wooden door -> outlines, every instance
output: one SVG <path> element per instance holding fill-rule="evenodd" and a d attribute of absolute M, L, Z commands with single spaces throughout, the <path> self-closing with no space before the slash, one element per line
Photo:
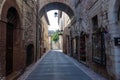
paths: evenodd
<path fill-rule="evenodd" d="M 31 43 L 30 45 L 28 45 L 27 49 L 26 62 L 26 66 L 30 66 L 28 65 L 32 64 L 34 56 L 34 47 Z"/>
<path fill-rule="evenodd" d="M 13 68 L 13 25 L 11 24 L 7 24 L 6 38 L 6 76 L 10 74 L 11 72 L 12 74 Z"/>

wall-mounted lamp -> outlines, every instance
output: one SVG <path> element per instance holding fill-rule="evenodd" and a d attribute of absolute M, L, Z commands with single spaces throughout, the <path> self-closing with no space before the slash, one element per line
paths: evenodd
<path fill-rule="evenodd" d="M 57 11 L 56 13 L 55 11 L 54 16 L 57 17 L 58 15 Z"/>

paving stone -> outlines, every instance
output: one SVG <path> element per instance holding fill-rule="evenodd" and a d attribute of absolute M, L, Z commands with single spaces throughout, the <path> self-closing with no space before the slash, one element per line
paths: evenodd
<path fill-rule="evenodd" d="M 81 70 L 72 62 L 61 52 L 54 51 L 50 51 L 42 60 L 32 72 L 27 78 L 26 80 L 92 80 L 90 77 Z"/>
<path fill-rule="evenodd" d="M 109 80 L 96 73 L 91 69 L 80 63 L 76 60 L 73 58 L 66 55 L 62 53 L 59 53 L 60 51 L 59 52 L 49 51 L 49 53 L 45 53 L 41 59 L 37 61 L 34 65 L 32 65 L 26 69 L 25 73 L 20 77 L 16 80 L 92 80 L 90 79 L 95 80 Z"/>

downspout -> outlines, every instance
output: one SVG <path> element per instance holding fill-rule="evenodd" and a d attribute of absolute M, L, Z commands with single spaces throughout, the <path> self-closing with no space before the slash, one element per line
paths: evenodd
<path fill-rule="evenodd" d="M 36 50 L 35 61 L 37 61 L 37 57 L 38 49 L 38 38 L 39 40 L 38 35 L 39 35 L 38 32 L 38 2 L 40 1 L 37 0 L 36 5 Z"/>

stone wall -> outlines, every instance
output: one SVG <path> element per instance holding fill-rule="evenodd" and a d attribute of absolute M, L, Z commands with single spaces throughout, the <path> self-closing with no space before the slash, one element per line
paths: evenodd
<path fill-rule="evenodd" d="M 120 1 L 116 0 L 110 0 L 109 3 L 108 13 L 108 17 L 109 25 L 108 23 L 109 29 L 109 30 L 111 37 L 111 41 L 110 39 L 109 46 L 111 43 L 111 51 L 110 49 L 111 53 L 112 54 L 107 54 L 110 55 L 110 59 L 112 60 L 112 66 L 114 70 L 113 73 L 115 74 L 117 75 L 115 75 L 117 80 L 119 80 L 120 78 L 120 67 L 119 69 L 120 65 L 119 61 L 120 63 L 120 57 L 119 59 L 120 55 L 119 53 L 120 51 L 120 47 L 116 45 L 115 46 L 114 39 L 114 38 L 119 37 L 120 37 L 120 29 L 119 25 L 120 27 L 118 16 L 118 14 L 120 6 Z"/>
<path fill-rule="evenodd" d="M 119 27 L 117 27 L 117 24 L 114 24 L 116 20 L 115 18 L 117 18 L 117 13 L 115 12 L 118 7 L 117 7 L 114 6 L 118 5 L 119 2 L 115 5 L 116 2 L 113 0 L 83 0 L 82 2 L 76 3 L 74 0 L 73 3 L 74 3 L 76 16 L 75 21 L 70 25 L 71 27 L 71 32 L 72 32 L 70 36 L 72 37 L 70 38 L 76 38 L 76 36 L 80 37 L 81 30 L 82 31 L 84 31 L 87 35 L 89 37 L 86 37 L 86 44 L 87 60 L 86 65 L 87 65 L 92 68 L 95 72 L 97 72 L 102 75 L 108 77 L 110 79 L 120 79 L 118 78 L 119 74 L 119 68 L 118 70 L 119 65 L 119 61 L 118 56 L 119 48 L 115 46 L 114 48 L 114 43 L 113 38 L 115 37 L 119 37 Z M 106 62 L 107 62 L 106 66 L 102 66 L 93 62 L 92 57 L 92 40 L 93 28 L 92 19 L 96 14 L 98 17 L 98 28 L 102 27 L 106 29 L 107 31 L 107 33 L 105 35 L 105 39 L 106 55 Z M 67 39 L 65 39 L 64 42 L 66 42 Z M 115 7 L 115 9 L 114 11 L 113 9 Z M 65 31 L 67 31 L 66 28 Z M 66 35 L 65 32 L 64 35 Z M 74 45 L 73 43 L 72 47 Z M 110 18 L 111 20 L 108 19 Z M 114 49 L 115 47 L 115 51 Z M 117 54 L 117 58 L 116 56 Z M 111 24 L 113 25 L 110 25 Z M 67 46 L 67 43 L 66 44 Z"/>
<path fill-rule="evenodd" d="M 47 22 L 48 20 L 46 19 L 48 19 L 46 15 L 47 14 L 43 15 L 42 19 L 41 17 L 41 22 L 42 34 L 41 32 L 42 38 L 41 37 L 42 41 L 41 48 L 42 50 L 42 55 L 49 50 L 50 47 L 48 39 L 48 28 L 49 22 Z"/>
<path fill-rule="evenodd" d="M 5 72 L 6 64 L 6 29 L 7 17 L 6 19 L 8 9 L 11 7 L 14 7 L 17 11 L 19 15 L 20 21 L 18 22 L 19 24 L 18 23 L 19 28 L 16 29 L 15 34 L 14 45 L 13 62 L 13 73 L 11 73 L 8 77 L 7 75 L 7 79 L 11 79 L 13 80 L 13 78 L 14 78 L 25 69 L 26 65 L 26 46 L 30 44 L 33 44 L 34 46 L 34 57 L 36 54 L 36 3 L 32 1 L 30 1 L 26 3 L 22 0 L 11 0 L 13 1 L 7 0 L 0 0 L 0 80 L 2 80 L 3 77 L 3 80 L 6 78 L 5 74 L 6 70 Z M 14 77 L 13 75 L 14 73 Z"/>
<path fill-rule="evenodd" d="M 33 44 L 34 46 L 34 50 L 35 48 L 34 53 L 36 53 L 36 14 L 37 16 L 36 11 L 36 3 L 31 1 L 24 2 L 23 0 L 23 2 L 22 5 L 23 3 L 22 8 L 23 20 L 23 24 L 24 32 L 23 39 L 25 44 L 24 45 L 26 46 L 30 44 Z"/>
<path fill-rule="evenodd" d="M 97 72 L 102 75 L 109 78 L 111 80 L 115 79 L 118 80 L 119 78 L 118 76 L 120 75 L 119 70 L 119 64 L 118 53 L 120 49 L 116 46 L 114 46 L 114 37 L 119 37 L 119 27 L 117 27 L 117 22 L 114 24 L 117 18 L 117 13 L 115 13 L 117 8 L 119 8 L 115 6 L 118 5 L 119 1 L 115 5 L 116 1 L 112 0 L 83 0 L 81 3 L 77 4 L 76 11 L 75 10 L 77 16 L 76 21 L 71 27 L 72 35 L 71 35 L 74 39 L 76 35 L 80 37 L 80 32 L 82 31 L 86 32 L 89 36 L 86 39 L 86 44 L 87 60 L 86 65 L 87 65 L 92 68 L 95 72 Z M 97 64 L 92 61 L 92 37 L 93 29 L 92 18 L 96 15 L 98 15 L 98 27 L 104 27 L 107 31 L 108 33 L 105 34 L 105 38 L 106 54 L 106 60 L 107 64 L 104 67 Z M 77 28 L 78 32 L 76 30 Z"/>
<path fill-rule="evenodd" d="M 6 49 L 5 44 L 5 40 L 6 38 L 4 36 L 5 32 L 4 34 L 5 28 L 2 27 L 2 25 L 6 25 L 4 23 L 0 22 L 0 79 L 3 79 L 4 80 L 5 76 L 4 77 L 5 73 L 5 67 L 4 69 L 5 65 L 5 56 L 4 58 L 5 54 L 5 47 Z"/>

